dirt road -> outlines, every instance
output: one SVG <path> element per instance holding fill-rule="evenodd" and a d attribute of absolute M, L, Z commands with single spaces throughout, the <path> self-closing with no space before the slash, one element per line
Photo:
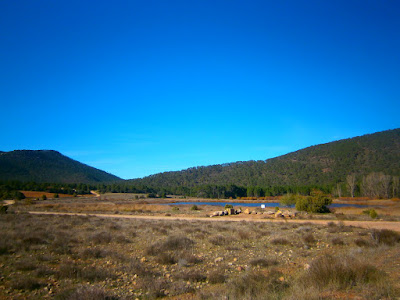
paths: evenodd
<path fill-rule="evenodd" d="M 11 205 L 15 204 L 15 200 L 3 200 L 4 205 L 8 205 L 6 206 Z"/>
<path fill-rule="evenodd" d="M 100 193 L 99 193 L 96 191 L 92 190 L 89 192 L 97 197 L 100 197 L 101 196 Z"/>
<path fill-rule="evenodd" d="M 292 219 L 288 220 L 276 219 L 252 219 L 235 216 L 236 217 L 231 217 L 227 216 L 223 217 L 208 218 L 202 217 L 187 217 L 165 216 L 151 216 L 129 215 L 101 214 L 74 213 L 62 212 L 47 212 L 31 211 L 30 214 L 45 215 L 64 215 L 87 216 L 92 216 L 106 218 L 118 218 L 133 219 L 156 220 L 176 220 L 193 221 L 216 222 L 264 222 L 271 222 L 304 223 L 309 223 L 326 225 L 328 223 L 333 221 L 331 220 L 308 220 Z M 341 221 L 344 225 L 372 229 L 388 229 L 400 232 L 400 222 L 376 221 Z"/>

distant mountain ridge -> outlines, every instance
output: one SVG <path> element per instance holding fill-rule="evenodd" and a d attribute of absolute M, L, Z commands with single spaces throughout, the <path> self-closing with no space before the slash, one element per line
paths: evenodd
<path fill-rule="evenodd" d="M 0 180 L 12 180 L 42 182 L 63 183 L 100 183 L 113 182 L 123 180 L 118 177 L 103 171 L 76 161 L 53 150 L 15 150 L 8 152 L 0 151 Z"/>
<path fill-rule="evenodd" d="M 347 175 L 355 173 L 359 178 L 372 172 L 382 172 L 388 175 L 400 176 L 400 129 L 395 129 L 332 142 L 309 147 L 288 154 L 262 161 L 249 161 L 191 168 L 182 171 L 166 172 L 153 175 L 138 179 L 129 180 L 131 184 L 155 187 L 197 186 L 209 184 L 218 185 L 227 185 L 232 184 L 240 186 L 278 186 L 295 185 L 299 186 L 312 185 L 324 185 L 345 182 Z"/>
<path fill-rule="evenodd" d="M 134 179 L 125 181 L 118 177 L 69 158 L 54 150 L 18 150 L 7 152 L 0 151 L 0 180 L 11 180 L 60 183 L 108 183 L 115 182 L 142 187 L 166 188 L 187 187 L 206 185 L 234 185 L 246 187 L 253 186 L 267 187 L 276 186 L 295 186 L 330 185 L 340 182 L 345 182 L 346 176 L 355 173 L 359 179 L 372 172 L 382 172 L 387 175 L 400 176 L 400 129 L 395 129 L 313 146 L 263 161 L 249 161 L 229 163 L 209 166 L 195 167 L 180 171 L 160 173 L 139 179 Z"/>

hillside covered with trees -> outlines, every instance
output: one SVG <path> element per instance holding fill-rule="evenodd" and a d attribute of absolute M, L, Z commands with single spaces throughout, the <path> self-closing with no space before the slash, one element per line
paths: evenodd
<path fill-rule="evenodd" d="M 86 165 L 67 157 L 56 151 L 48 150 L 16 150 L 8 152 L 0 152 L 0 180 L 6 181 L 15 180 L 26 182 L 32 181 L 37 182 L 77 183 L 89 183 L 110 182 L 122 180 L 116 176 Z"/>
<path fill-rule="evenodd" d="M 102 193 L 146 193 L 151 195 L 164 197 L 168 194 L 209 198 L 265 197 L 292 194 L 310 195 L 314 189 L 336 196 L 364 196 L 374 198 L 391 198 L 400 197 L 399 185 L 400 165 L 400 128 L 310 147 L 278 157 L 262 161 L 238 162 L 211 166 L 190 168 L 182 171 L 161 173 L 139 179 L 123 180 L 115 176 L 75 161 L 55 151 L 42 150 L 38 151 L 23 150 L 7 152 L 0 152 L 0 198 L 18 197 L 16 191 L 23 190 L 45 191 L 55 193 L 69 193 L 86 194 L 93 190 L 97 190 Z"/>
<path fill-rule="evenodd" d="M 131 180 L 128 182 L 136 186 L 161 187 L 165 188 L 195 190 L 200 186 L 229 186 L 246 187 L 248 195 L 248 189 L 261 189 L 261 194 L 272 190 L 271 194 L 280 194 L 279 190 L 294 191 L 299 190 L 299 187 L 320 187 L 333 192 L 336 188 L 345 189 L 348 174 L 353 174 L 359 190 L 362 182 L 367 175 L 373 174 L 396 177 L 400 175 L 400 129 L 395 129 L 314 146 L 303 149 L 278 157 L 262 161 L 256 161 L 238 162 L 225 164 L 191 168 L 181 171 L 160 173 L 140 179 Z"/>

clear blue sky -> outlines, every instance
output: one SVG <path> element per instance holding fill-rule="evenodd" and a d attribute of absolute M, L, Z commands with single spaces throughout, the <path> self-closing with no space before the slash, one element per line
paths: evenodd
<path fill-rule="evenodd" d="M 248 160 L 263 160 L 316 144 L 400 127 L 400 2 L 395 0 L 325 1 L 298 0 L 288 1 L 186 1 L 93 1 L 57 0 L 23 1 L 5 0 L 0 2 L 0 90 L 1 112 L 0 150 L 29 149 L 54 149 L 77 160 L 127 179 L 196 166 Z"/>

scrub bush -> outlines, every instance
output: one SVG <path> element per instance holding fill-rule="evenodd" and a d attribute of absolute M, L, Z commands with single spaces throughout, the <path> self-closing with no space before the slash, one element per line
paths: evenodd
<path fill-rule="evenodd" d="M 331 204 L 332 200 L 330 196 L 324 195 L 321 191 L 315 190 L 313 191 L 312 191 L 310 196 L 304 197 L 299 197 L 296 202 L 296 209 L 299 211 L 305 211 L 311 213 L 326 213 L 330 212 L 328 207 L 327 206 Z"/>

